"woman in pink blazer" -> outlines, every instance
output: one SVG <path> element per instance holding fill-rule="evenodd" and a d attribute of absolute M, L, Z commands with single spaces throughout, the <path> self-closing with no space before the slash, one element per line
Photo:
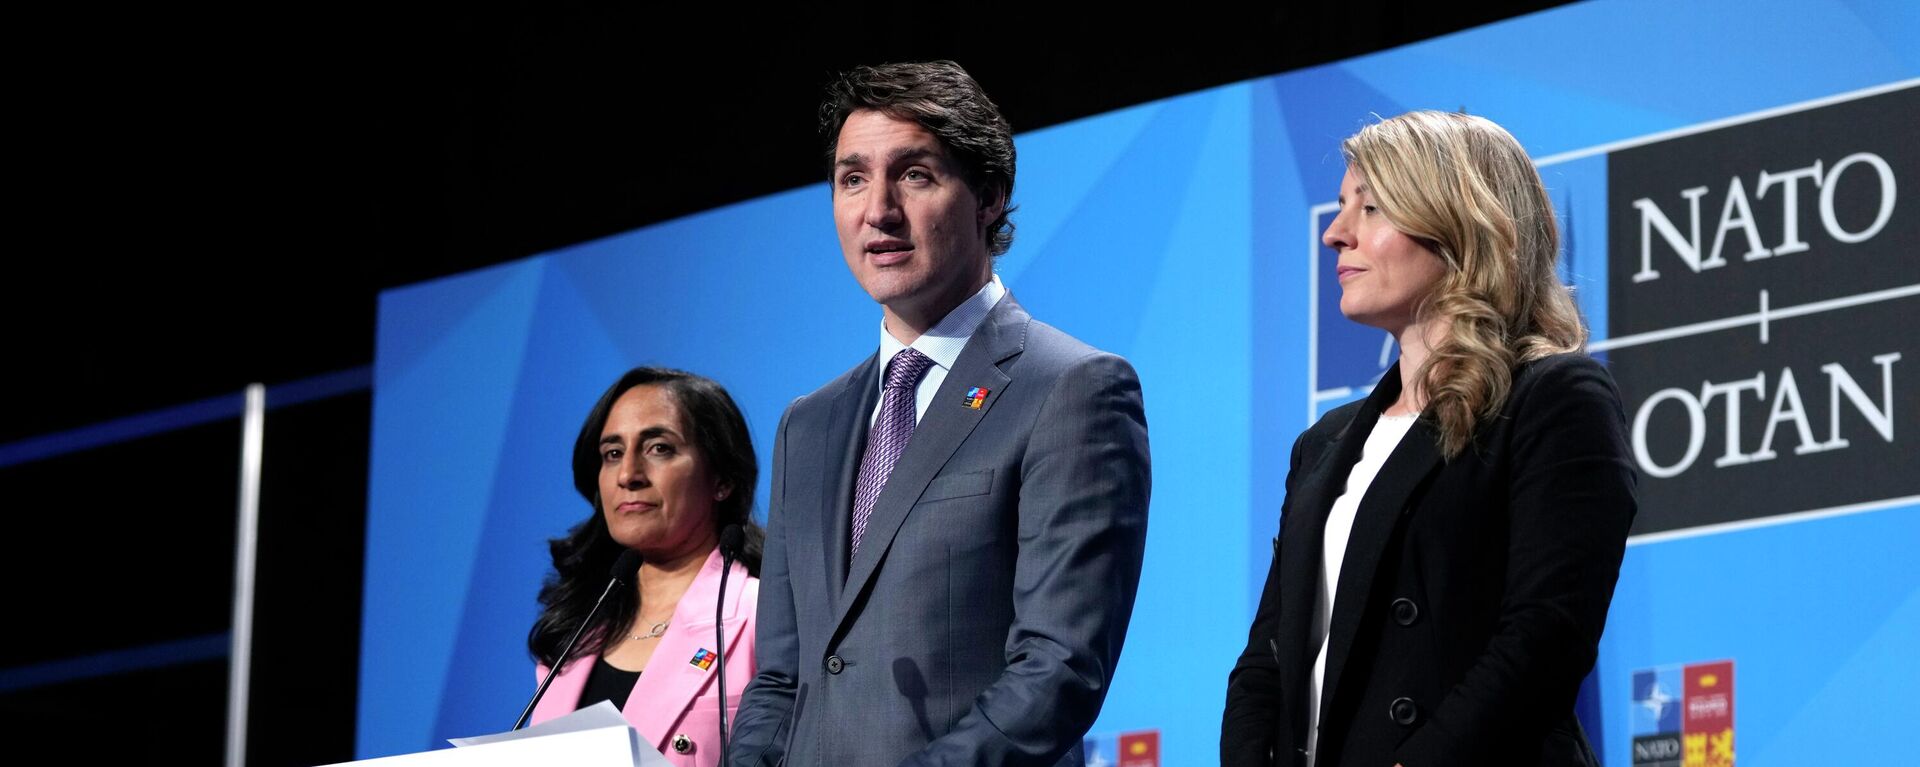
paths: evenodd
<path fill-rule="evenodd" d="M 764 535 L 750 517 L 758 467 L 743 416 L 726 391 L 711 380 L 679 371 L 637 367 L 611 386 L 591 410 L 573 449 L 574 486 L 593 507 L 592 515 L 550 545 L 555 570 L 539 593 L 543 611 L 530 632 L 529 647 L 542 675 L 556 662 L 562 669 L 532 715 L 536 723 L 606 700 L 613 701 L 639 733 L 678 766 L 711 767 L 722 762 L 717 651 L 725 651 L 728 722 L 755 670 L 753 624 Z M 591 620 L 579 644 L 565 660 L 558 656 L 605 586 L 608 572 L 625 549 L 643 557 L 629 588 L 617 588 Z M 730 567 L 722 600 L 720 530 L 738 524 L 746 535 L 737 559 Z M 716 609 L 725 646 L 717 648 Z"/>

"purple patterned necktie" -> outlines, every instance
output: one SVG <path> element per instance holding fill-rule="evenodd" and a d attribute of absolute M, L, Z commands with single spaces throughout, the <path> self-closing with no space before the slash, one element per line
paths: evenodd
<path fill-rule="evenodd" d="M 916 423 L 916 385 L 934 361 L 915 349 L 908 348 L 895 354 L 889 362 L 880 410 L 871 428 L 857 478 L 852 520 L 850 554 L 857 553 L 871 512 L 897 461 L 911 439 Z"/>

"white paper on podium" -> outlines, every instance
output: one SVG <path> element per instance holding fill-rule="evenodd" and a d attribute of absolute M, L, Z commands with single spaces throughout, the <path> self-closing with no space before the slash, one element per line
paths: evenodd
<path fill-rule="evenodd" d="M 591 767 L 672 767 L 670 762 L 638 735 L 610 703 L 602 703 L 523 730 L 448 740 L 457 748 L 431 751 L 346 763 L 382 767 L 498 767 L 538 764 L 561 764 Z"/>
<path fill-rule="evenodd" d="M 667 759 L 634 731 L 621 712 L 609 701 L 603 700 L 593 705 L 524 729 L 474 737 L 450 739 L 450 743 L 459 748 L 479 747 L 574 733 L 615 729 L 623 730 L 629 740 L 633 767 L 673 767 Z"/>
<path fill-rule="evenodd" d="M 448 742 L 456 747 L 470 747 L 536 737 L 612 727 L 629 726 L 623 714 L 609 701 L 603 700 L 592 706 L 578 710 L 557 718 L 519 730 L 514 730 L 493 734 L 461 738 L 451 738 Z"/>

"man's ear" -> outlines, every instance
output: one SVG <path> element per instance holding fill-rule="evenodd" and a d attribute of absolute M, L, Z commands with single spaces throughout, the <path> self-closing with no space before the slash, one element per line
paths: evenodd
<path fill-rule="evenodd" d="M 987 187 L 986 194 L 982 195 L 982 201 L 977 211 L 977 218 L 976 225 L 983 228 L 999 218 L 1006 205 L 1006 194 L 998 185 Z"/>

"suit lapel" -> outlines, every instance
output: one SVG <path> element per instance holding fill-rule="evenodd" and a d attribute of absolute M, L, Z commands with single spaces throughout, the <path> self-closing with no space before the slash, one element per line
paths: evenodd
<path fill-rule="evenodd" d="M 1022 351 L 1030 316 L 1008 295 L 992 309 L 963 349 L 914 431 L 911 439 L 895 465 L 870 514 L 860 551 L 853 557 L 842 600 L 836 608 L 836 629 L 846 621 L 847 610 L 872 578 L 896 534 L 931 480 L 996 403 L 1003 399 L 1011 379 L 998 365 Z M 994 392 L 978 409 L 962 404 L 962 393 L 975 386 L 985 386 Z M 844 508 L 851 508 L 851 494 Z"/>
<path fill-rule="evenodd" d="M 850 520 L 859 461 L 863 453 L 869 425 L 868 420 L 878 400 L 878 352 L 854 371 L 847 383 L 834 397 L 827 427 L 823 431 L 821 488 L 825 490 L 822 532 L 822 550 L 827 553 L 825 573 L 828 579 L 824 593 L 831 595 L 836 605 L 846 579 L 849 558 Z"/>
<path fill-rule="evenodd" d="M 1442 464 L 1435 429 L 1423 418 L 1416 421 L 1389 456 L 1363 496 L 1354 519 L 1335 594 L 1335 608 L 1330 618 L 1328 652 L 1322 699 L 1322 722 L 1339 690 L 1340 678 L 1367 605 L 1376 572 L 1395 532 L 1419 489 Z M 1360 414 L 1368 421 L 1364 429 L 1358 428 L 1361 420 L 1358 416 L 1346 442 L 1364 443 L 1381 411 L 1399 395 L 1398 363 L 1385 376 Z"/>
<path fill-rule="evenodd" d="M 1279 642 L 1278 660 L 1283 690 L 1306 690 L 1306 677 L 1318 648 L 1311 633 L 1318 593 L 1325 525 L 1332 503 L 1344 488 L 1346 477 L 1357 457 L 1378 411 L 1363 405 L 1308 467 L 1288 504 L 1287 518 L 1282 520 L 1277 556 L 1282 571 L 1281 626 L 1291 633 Z M 1291 706 L 1291 730 L 1302 737 L 1293 747 L 1303 746 L 1306 723 L 1304 691 L 1298 704 Z"/>
<path fill-rule="evenodd" d="M 563 667 L 537 705 L 530 722 L 537 723 L 560 717 L 572 712 L 578 707 L 579 700 L 597 657 L 590 655 L 576 658 Z M 540 673 L 545 674 L 545 666 L 539 668 Z"/>
<path fill-rule="evenodd" d="M 671 738 L 674 725 L 679 723 L 695 699 L 713 683 L 714 671 L 711 662 L 705 669 L 696 663 L 702 653 L 715 651 L 714 613 L 719 592 L 720 552 L 714 551 L 682 597 L 674 613 L 671 630 L 661 638 L 622 711 L 638 732 L 658 748 L 664 748 Z M 745 567 L 736 562 L 729 573 L 723 625 L 729 654 L 736 648 L 746 622 L 741 598 L 748 576 Z"/>

